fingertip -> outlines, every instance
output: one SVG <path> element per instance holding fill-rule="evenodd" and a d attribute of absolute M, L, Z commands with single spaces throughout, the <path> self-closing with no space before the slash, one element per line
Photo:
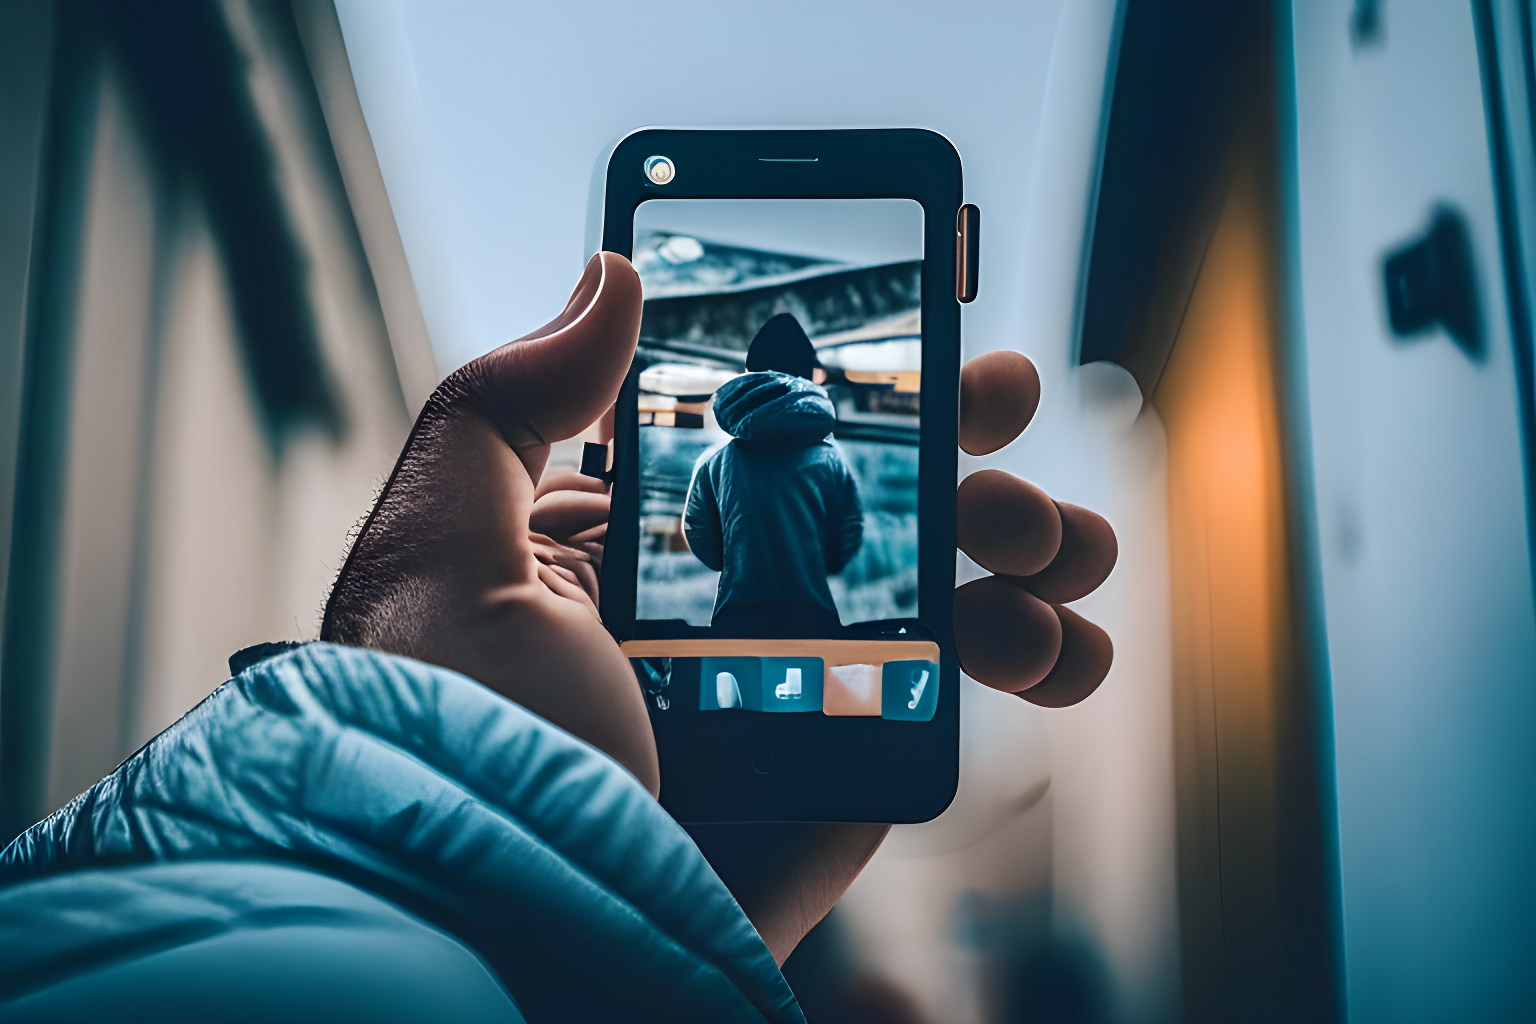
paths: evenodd
<path fill-rule="evenodd" d="M 959 445 L 970 455 L 986 455 L 1001 449 L 1018 437 L 1027 426 L 1038 408 L 1041 386 L 1037 369 L 1027 356 L 1012 350 L 998 350 L 972 358 L 961 368 Z"/>
<path fill-rule="evenodd" d="M 1080 703 L 1093 693 L 1106 678 L 1113 661 L 1113 644 L 1106 631 L 1068 608 L 1055 606 L 1054 610 L 1060 622 L 1061 640 L 1059 656 L 1048 674 L 1037 685 L 1016 693 L 1023 699 L 1040 707 L 1063 708 Z"/>
<path fill-rule="evenodd" d="M 595 254 L 591 261 L 601 261 L 605 276 L 617 288 L 632 288 L 635 294 L 639 294 L 641 287 L 640 276 L 629 259 L 617 253 L 603 250 Z"/>
<path fill-rule="evenodd" d="M 638 340 L 639 324 L 643 303 L 643 289 L 638 273 L 628 259 L 616 253 L 601 251 L 593 257 L 593 261 L 600 261 L 602 269 L 600 290 L 590 309 L 603 313 L 605 323 L 620 326 L 624 333 L 629 333 L 628 323 L 632 320 L 634 339 Z M 631 341 L 631 357 L 633 345 Z"/>
<path fill-rule="evenodd" d="M 561 314 L 536 332 L 504 345 L 461 370 L 465 384 L 511 445 L 519 452 L 577 435 L 610 409 L 633 359 L 642 313 L 642 294 L 638 274 L 623 256 L 602 251 L 591 258 Z"/>
<path fill-rule="evenodd" d="M 574 546 L 584 544 L 595 543 L 601 546 L 605 540 L 608 527 L 608 523 L 605 521 L 589 529 L 574 533 L 567 539 L 566 543 Z"/>
<path fill-rule="evenodd" d="M 535 341 L 565 330 L 600 306 L 625 305 L 631 301 L 638 301 L 641 290 L 639 277 L 630 261 L 620 254 L 600 250 L 588 260 L 560 315 L 539 329 L 516 340 L 520 342 Z"/>
<path fill-rule="evenodd" d="M 1060 501 L 1054 503 L 1059 513 L 1061 535 L 1059 549 L 1045 566 L 1032 574 L 1021 574 L 1020 584 L 1046 602 L 1057 605 L 1079 600 L 1095 590 L 1108 578 L 1118 560 L 1118 541 L 1113 529 L 1105 518 L 1086 508 Z"/>
<path fill-rule="evenodd" d="M 1049 605 L 1003 578 L 994 576 L 970 582 L 956 590 L 953 609 L 955 646 L 962 668 L 975 680 L 1002 691 L 1015 692 L 1039 683 L 1057 662 L 1062 640 L 1061 621 Z"/>
<path fill-rule="evenodd" d="M 1004 471 L 988 469 L 971 474 L 962 481 L 957 491 L 957 544 L 968 556 L 990 572 L 1016 576 L 1027 576 L 1045 569 L 1056 556 L 1062 542 L 1062 521 L 1057 505 L 1044 491 L 1027 481 Z"/>

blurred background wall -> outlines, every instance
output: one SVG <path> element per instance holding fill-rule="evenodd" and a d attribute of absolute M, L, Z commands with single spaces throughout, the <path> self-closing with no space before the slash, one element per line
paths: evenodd
<path fill-rule="evenodd" d="M 1035 425 L 1009 449 L 961 468 L 1003 467 L 1110 518 L 1122 543 L 1116 572 L 1080 609 L 1114 636 L 1116 666 L 1094 697 L 1072 709 L 1045 710 L 965 681 L 960 795 L 936 822 L 897 828 L 851 892 L 785 967 L 812 1021 L 1518 1021 L 1536 1018 L 1536 881 L 1536 606 L 1532 578 L 1536 197 L 1531 0 L 924 3 L 564 5 L 398 0 L 187 0 L 179 4 L 11 3 L 0 42 L 0 579 L 6 589 L 0 680 L 0 820 L 10 836 L 84 787 L 217 685 L 230 652 L 255 641 L 313 636 L 329 576 L 436 376 L 554 316 L 599 238 L 603 174 L 611 145 L 640 125 L 924 126 L 946 134 L 965 160 L 966 198 L 984 210 L 981 297 L 963 310 L 966 355 L 1014 347 L 1039 365 L 1045 393 Z"/>
<path fill-rule="evenodd" d="M 5 245 L 4 438 L 8 524 L 5 629 L 0 681 L 0 819 L 8 837 L 76 794 L 200 700 L 227 675 L 227 655 L 251 642 L 316 636 L 319 609 L 353 523 L 362 515 L 437 375 L 423 328 L 388 323 L 355 211 L 326 120 L 346 117 L 345 103 L 323 104 L 294 12 L 287 4 L 246 2 L 149 5 L 78 3 L 10 5 L 5 40 Z M 366 164 L 373 160 L 352 93 L 353 130 Z M 345 65 L 332 14 L 330 58 Z"/>
<path fill-rule="evenodd" d="M 1296 268 L 1292 279 L 1293 401 L 1305 414 L 1311 444 L 1298 445 L 1308 474 L 1332 697 L 1340 857 L 1342 957 L 1351 1016 L 1372 1021 L 1536 1019 L 1536 992 L 1526 967 L 1536 959 L 1536 754 L 1536 626 L 1531 565 L 1536 446 L 1531 316 L 1536 250 L 1536 174 L 1532 144 L 1532 5 L 1490 3 L 1295 5 L 1293 191 L 1287 212 Z"/>

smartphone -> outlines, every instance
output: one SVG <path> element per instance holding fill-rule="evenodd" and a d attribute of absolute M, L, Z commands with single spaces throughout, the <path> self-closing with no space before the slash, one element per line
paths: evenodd
<path fill-rule="evenodd" d="M 936 132 L 900 130 L 642 130 L 617 144 L 607 168 L 602 245 L 631 259 L 642 281 L 644 309 L 637 354 L 614 411 L 611 513 L 601 579 L 601 615 L 632 665 L 652 717 L 662 770 L 661 802 L 679 821 L 925 821 L 939 814 L 954 797 L 958 773 L 959 671 L 951 640 L 961 301 L 975 281 L 975 246 L 966 242 L 959 154 Z"/>

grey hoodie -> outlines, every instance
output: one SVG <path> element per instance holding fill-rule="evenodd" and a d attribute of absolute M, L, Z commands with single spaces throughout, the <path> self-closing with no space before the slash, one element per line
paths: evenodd
<path fill-rule="evenodd" d="M 843 569 L 862 542 L 863 515 L 856 482 L 839 448 L 829 438 L 837 417 L 825 390 L 802 378 L 771 371 L 745 374 L 730 381 L 716 392 L 714 408 L 718 423 L 734 440 L 700 459 L 690 485 L 683 525 L 690 549 L 707 566 L 721 573 L 714 610 L 714 624 L 734 627 L 746 622 L 772 632 L 776 622 L 792 633 L 799 627 L 836 626 L 839 620 L 826 577 Z"/>

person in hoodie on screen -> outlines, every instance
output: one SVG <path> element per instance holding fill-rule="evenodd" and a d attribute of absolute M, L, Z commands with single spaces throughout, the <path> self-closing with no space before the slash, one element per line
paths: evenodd
<path fill-rule="evenodd" d="M 785 313 L 773 317 L 758 331 L 749 348 L 745 374 L 728 382 L 715 393 L 714 417 L 733 440 L 700 458 L 690 484 L 682 528 L 691 551 L 709 568 L 721 572 L 711 625 L 742 635 L 813 635 L 840 627 L 839 617 L 828 584 L 828 576 L 842 570 L 862 543 L 863 515 L 857 483 L 840 449 L 830 437 L 837 416 L 826 391 L 812 380 L 818 369 L 814 347 L 793 315 Z"/>

